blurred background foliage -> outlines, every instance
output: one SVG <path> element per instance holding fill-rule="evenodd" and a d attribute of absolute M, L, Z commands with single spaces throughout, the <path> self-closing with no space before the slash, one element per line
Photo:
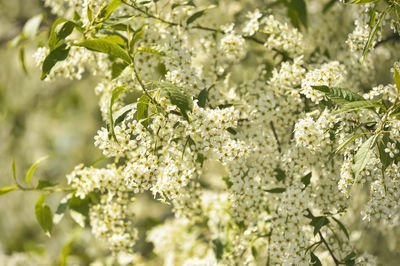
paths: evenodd
<path fill-rule="evenodd" d="M 38 177 L 54 183 L 66 184 L 65 176 L 79 163 L 89 164 L 102 154 L 93 146 L 93 136 L 101 124 L 101 120 L 93 87 L 96 81 L 89 77 L 84 77 L 82 82 L 73 82 L 66 80 L 50 83 L 40 81 L 40 71 L 33 62 L 32 55 L 36 47 L 26 42 L 25 56 L 27 75 L 23 70 L 19 57 L 19 50 L 9 46 L 9 42 L 20 33 L 24 24 L 30 17 L 42 13 L 46 14 L 45 25 L 49 25 L 54 19 L 43 6 L 41 1 L 30 1 L 22 0 L 8 1 L 0 0 L 0 7 L 0 85 L 0 152 L 0 186 L 12 185 L 11 157 L 15 157 L 17 178 L 21 183 L 29 166 L 41 156 L 48 155 L 48 159 L 38 167 L 33 180 L 36 184 Z M 41 265 L 64 264 L 65 260 L 61 255 L 70 253 L 69 263 L 86 265 L 98 258 L 102 259 L 107 252 L 102 245 L 93 239 L 88 230 L 76 229 L 71 219 L 63 219 L 60 225 L 54 228 L 52 238 L 46 238 L 34 216 L 34 204 L 40 193 L 16 191 L 2 196 L 0 207 L 0 265 Z M 62 195 L 52 195 L 48 200 L 51 208 L 55 209 Z"/>

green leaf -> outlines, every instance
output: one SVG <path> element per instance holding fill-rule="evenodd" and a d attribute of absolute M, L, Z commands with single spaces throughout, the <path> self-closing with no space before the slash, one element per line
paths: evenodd
<path fill-rule="evenodd" d="M 53 220 L 54 223 L 57 224 L 60 222 L 63 217 L 66 210 L 67 210 L 71 197 L 72 199 L 73 194 L 71 193 L 69 194 L 68 194 L 63 198 L 61 200 L 54 215 Z"/>
<path fill-rule="evenodd" d="M 322 227 L 330 223 L 327 217 L 323 216 L 319 216 L 317 217 L 313 217 L 311 222 L 310 223 L 314 228 L 314 236 L 319 232 Z"/>
<path fill-rule="evenodd" d="M 63 43 L 64 43 L 66 37 L 70 35 L 75 27 L 79 28 L 79 26 L 75 24 L 75 23 L 64 18 L 58 18 L 53 24 L 51 29 L 49 38 L 48 43 L 50 50 L 51 51 L 56 50 L 55 49 Z"/>
<path fill-rule="evenodd" d="M 48 158 L 48 156 L 44 156 L 44 157 L 39 158 L 35 163 L 31 165 L 31 166 L 27 172 L 25 177 L 25 181 L 28 183 L 30 183 L 32 177 L 36 169 L 40 163 L 41 163 Z"/>
<path fill-rule="evenodd" d="M 356 134 L 351 137 L 340 145 L 335 151 L 334 154 L 336 154 L 346 147 L 349 144 L 357 138 L 359 136 L 363 134 L 361 133 L 357 133 L 359 134 Z"/>
<path fill-rule="evenodd" d="M 221 240 L 219 239 L 216 239 L 212 240 L 213 245 L 213 249 L 215 256 L 217 260 L 217 261 L 221 259 L 222 259 L 223 254 L 224 250 L 224 246 Z"/>
<path fill-rule="evenodd" d="M 144 127 L 147 127 L 149 123 L 148 116 L 149 99 L 146 95 L 142 95 L 139 99 L 137 103 L 137 120 L 141 122 Z"/>
<path fill-rule="evenodd" d="M 163 52 L 156 49 L 150 47 L 146 47 L 142 46 L 143 47 L 139 47 L 135 50 L 134 55 L 136 55 L 138 53 L 148 53 L 153 54 L 159 56 L 163 56 L 167 55 Z"/>
<path fill-rule="evenodd" d="M 116 62 L 112 64 L 112 71 L 111 76 L 112 74 L 112 79 L 114 79 L 118 77 L 128 65 L 126 62 Z"/>
<path fill-rule="evenodd" d="M 301 177 L 301 182 L 305 185 L 304 190 L 310 183 L 310 181 L 312 176 L 312 172 L 310 172 L 307 174 L 302 178 Z"/>
<path fill-rule="evenodd" d="M 325 4 L 322 13 L 323 11 L 323 14 L 327 13 L 334 5 L 336 2 L 337 4 L 337 0 L 331 0 L 326 4 Z"/>
<path fill-rule="evenodd" d="M 394 79 L 398 93 L 400 93 L 400 75 L 398 71 L 397 67 L 394 67 Z"/>
<path fill-rule="evenodd" d="M 376 5 L 372 10 L 370 15 L 369 26 L 372 27 L 373 27 L 374 23 L 375 25 L 376 17 Z"/>
<path fill-rule="evenodd" d="M 363 52 L 363 57 L 364 59 L 366 55 L 372 44 L 372 42 L 375 36 L 380 24 L 386 15 L 386 8 L 381 14 L 379 17 L 377 22 L 376 22 L 369 35 L 367 42 L 364 47 Z M 361 0 L 360 0 L 361 2 L 363 1 Z"/>
<path fill-rule="evenodd" d="M 380 1 L 381 0 L 356 0 L 350 3 L 353 4 L 363 4 L 372 3 Z"/>
<path fill-rule="evenodd" d="M 373 135 L 366 141 L 360 146 L 357 152 L 354 157 L 354 162 L 352 167 L 353 173 L 354 171 L 355 178 L 357 178 L 362 170 L 364 169 L 370 158 L 373 153 L 373 149 L 375 145 L 376 141 L 377 135 Z"/>
<path fill-rule="evenodd" d="M 69 211 L 71 217 L 80 227 L 84 228 L 85 226 L 86 221 L 86 217 L 82 214 L 81 213 L 71 209 Z"/>
<path fill-rule="evenodd" d="M 24 26 L 22 32 L 25 38 L 34 39 L 36 36 L 42 22 L 45 17 L 45 14 L 43 13 L 34 16 L 27 21 Z"/>
<path fill-rule="evenodd" d="M 346 228 L 339 220 L 332 216 L 331 218 L 337 223 L 340 228 L 344 233 L 346 236 L 348 240 L 349 238 L 349 234 Z"/>
<path fill-rule="evenodd" d="M 16 190 L 18 188 L 15 186 L 8 186 L 6 187 L 1 187 L 0 190 L 0 196 L 1 196 L 12 191 Z"/>
<path fill-rule="evenodd" d="M 45 14 L 39 14 L 29 19 L 25 24 L 22 30 L 22 32 L 10 41 L 9 44 L 12 47 L 16 47 L 21 44 L 21 43 L 27 39 L 29 39 L 34 40 L 39 30 L 41 22 L 42 22 L 45 17 Z"/>
<path fill-rule="evenodd" d="M 109 41 L 120 46 L 121 47 L 127 47 L 128 40 L 127 40 L 125 36 L 122 35 L 117 32 L 113 31 L 106 30 L 101 32 L 105 35 L 103 35 L 99 37 L 103 40 Z"/>
<path fill-rule="evenodd" d="M 321 262 L 318 257 L 313 253 L 315 252 L 311 252 L 311 265 L 316 266 L 322 266 Z"/>
<path fill-rule="evenodd" d="M 49 206 L 45 205 L 44 202 L 46 195 L 47 194 L 42 194 L 38 199 L 36 202 L 35 207 L 35 213 L 37 220 L 39 223 L 41 227 L 47 236 L 50 237 L 53 224 L 53 215 Z"/>
<path fill-rule="evenodd" d="M 85 218 L 89 216 L 89 207 L 91 199 L 90 198 L 89 194 L 88 196 L 82 199 L 80 197 L 74 196 L 70 199 L 69 204 L 69 212 L 71 217 L 79 226 L 84 227 L 86 223 L 87 218 Z"/>
<path fill-rule="evenodd" d="M 113 113 L 113 117 L 117 117 L 114 122 L 114 126 L 115 126 L 122 122 L 125 118 L 128 113 L 131 112 L 132 109 L 136 109 L 137 104 L 135 103 L 130 104 L 126 105 L 120 109 L 115 113 Z"/>
<path fill-rule="evenodd" d="M 200 11 L 199 11 L 190 16 L 187 20 L 186 23 L 188 25 L 192 23 L 199 18 L 204 15 L 204 14 L 206 10 L 202 10 Z"/>
<path fill-rule="evenodd" d="M 145 26 L 149 25 L 148 24 L 144 24 L 140 26 L 134 33 L 130 42 L 130 49 L 133 50 L 134 45 L 139 41 L 144 34 L 144 30 Z"/>
<path fill-rule="evenodd" d="M 282 193 L 286 191 L 286 188 L 283 188 L 279 187 L 277 188 L 276 188 L 265 190 L 266 192 L 273 193 Z"/>
<path fill-rule="evenodd" d="M 312 88 L 323 93 L 330 99 L 338 103 L 344 103 L 356 101 L 363 101 L 364 99 L 362 96 L 352 91 L 347 89 L 334 87 L 330 87 L 322 85 L 323 86 L 312 86 Z"/>
<path fill-rule="evenodd" d="M 28 72 L 25 62 L 25 48 L 23 47 L 21 47 L 19 51 L 19 59 L 23 70 L 26 75 L 28 74 Z"/>
<path fill-rule="evenodd" d="M 98 18 L 104 20 L 108 19 L 113 12 L 121 5 L 124 3 L 120 0 L 111 0 L 106 6 L 101 9 L 103 10 L 101 10 Z"/>
<path fill-rule="evenodd" d="M 377 141 L 377 144 L 380 157 L 380 160 L 382 164 L 382 169 L 383 171 L 393 162 L 394 158 L 391 158 L 389 154 L 385 152 L 385 150 L 390 139 L 389 138 L 388 133 L 385 133 L 381 139 Z"/>
<path fill-rule="evenodd" d="M 97 39 L 93 40 L 87 40 L 74 45 L 84 47 L 90 50 L 108 54 L 109 55 L 114 56 L 123 60 L 128 63 L 131 63 L 131 60 L 128 54 L 121 47 L 114 43 L 110 41 L 102 39 Z"/>
<path fill-rule="evenodd" d="M 226 185 L 229 190 L 233 185 L 233 182 L 231 182 L 228 176 L 226 176 L 222 178 Z"/>
<path fill-rule="evenodd" d="M 199 106 L 203 108 L 205 108 L 206 103 L 208 96 L 208 89 L 206 88 L 204 88 L 199 94 L 197 98 L 198 100 L 198 106 Z"/>
<path fill-rule="evenodd" d="M 16 173 L 16 169 L 15 160 L 13 156 L 12 161 L 12 176 L 15 182 L 16 184 L 17 182 Z"/>
<path fill-rule="evenodd" d="M 353 252 L 352 252 L 346 256 L 344 260 L 345 261 L 345 265 L 348 266 L 354 266 L 355 264 L 355 260 L 356 254 Z"/>
<path fill-rule="evenodd" d="M 113 110 L 112 108 L 115 102 L 118 98 L 121 93 L 127 89 L 123 86 L 120 86 L 113 89 L 112 94 L 110 101 L 109 110 L 110 131 L 110 132 L 115 141 L 117 141 L 117 139 L 115 135 L 114 128 Z"/>
<path fill-rule="evenodd" d="M 62 247 L 59 259 L 60 263 L 60 266 L 66 266 L 68 265 L 67 262 L 68 257 L 71 252 L 73 245 L 74 242 L 73 239 L 69 241 Z"/>
<path fill-rule="evenodd" d="M 65 60 L 67 57 L 70 49 L 68 48 L 67 48 L 66 44 L 63 44 L 58 47 L 49 53 L 49 54 L 45 59 L 42 66 L 42 71 L 41 80 L 44 80 L 50 72 L 51 70 L 57 62 Z"/>
<path fill-rule="evenodd" d="M 189 121 L 189 118 L 187 114 L 188 111 L 192 111 L 193 107 L 193 102 L 191 98 L 184 92 L 178 87 L 170 83 L 166 82 L 154 82 L 155 85 L 162 89 L 166 90 L 167 93 L 170 100 L 172 104 L 176 105 L 180 110 L 185 119 Z"/>
<path fill-rule="evenodd" d="M 237 132 L 234 128 L 230 127 L 228 127 L 227 130 L 230 134 L 235 135 L 237 134 Z"/>
<path fill-rule="evenodd" d="M 251 246 L 251 253 L 253 257 L 253 258 L 257 258 L 258 253 L 256 248 L 253 244 L 253 246 Z"/>
<path fill-rule="evenodd" d="M 300 29 L 300 25 L 304 26 L 306 29 L 308 25 L 307 12 L 306 4 L 304 0 L 292 0 L 289 2 L 285 1 L 288 9 L 288 15 L 291 20 L 292 24 L 296 27 Z"/>
<path fill-rule="evenodd" d="M 55 186 L 56 185 L 47 180 L 39 180 L 37 186 L 36 185 L 35 189 L 40 190 L 44 188 L 49 187 Z"/>
<path fill-rule="evenodd" d="M 275 174 L 275 178 L 279 181 L 283 181 L 286 177 L 286 173 L 283 170 L 278 167 L 277 166 L 274 170 Z"/>
<path fill-rule="evenodd" d="M 343 104 L 340 108 L 332 113 L 332 115 L 336 115 L 342 113 L 356 111 L 366 109 L 368 109 L 372 107 L 376 107 L 380 106 L 379 102 L 375 101 L 365 100 L 361 100 L 363 101 L 356 101 Z"/>

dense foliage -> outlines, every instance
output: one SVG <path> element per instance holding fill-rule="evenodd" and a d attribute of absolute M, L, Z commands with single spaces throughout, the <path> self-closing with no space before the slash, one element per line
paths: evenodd
<path fill-rule="evenodd" d="M 334 0 L 223 1 L 201 0 L 196 1 L 74 0 L 44 0 L 45 5 L 57 16 L 51 27 L 43 26 L 43 14 L 37 15 L 26 22 L 23 32 L 10 43 L 21 49 L 20 58 L 24 63 L 24 48 L 27 42 L 39 43 L 34 59 L 42 71 L 41 78 L 51 86 L 53 80 L 63 78 L 80 80 L 86 75 L 96 75 L 99 81 L 95 88 L 104 125 L 98 131 L 94 143 L 102 152 L 103 167 L 80 164 L 67 176 L 67 185 L 60 186 L 41 179 L 34 185 L 34 172 L 44 157 L 30 167 L 22 184 L 13 170 L 14 184 L 0 189 L 1 195 L 16 190 L 43 192 L 35 204 L 35 215 L 45 234 L 49 235 L 67 211 L 80 227 L 89 227 L 96 238 L 105 240 L 116 264 L 216 265 L 376 265 L 376 257 L 355 246 L 363 232 L 349 227 L 361 216 L 366 227 L 377 230 L 389 240 L 392 251 L 400 249 L 400 190 L 400 66 L 398 62 L 400 19 L 400 3 L 396 0 L 361 0 L 342 2 Z M 152 256 L 135 248 L 140 239 L 132 207 L 136 198 L 147 191 L 162 203 L 172 205 L 173 216 L 148 226 L 146 241 L 153 243 Z M 46 197 L 51 193 L 62 193 L 63 197 L 55 210 L 46 205 Z M 210 174 L 211 164 L 220 168 L 221 175 Z"/>

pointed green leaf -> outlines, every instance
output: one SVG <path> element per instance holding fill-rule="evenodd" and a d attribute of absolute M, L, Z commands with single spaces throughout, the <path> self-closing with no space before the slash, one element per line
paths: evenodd
<path fill-rule="evenodd" d="M 63 43 L 66 37 L 70 35 L 75 27 L 80 28 L 77 24 L 64 18 L 58 18 L 53 24 L 51 29 L 49 38 L 48 43 L 51 52 L 52 51 L 54 50 Z"/>
<path fill-rule="evenodd" d="M 358 177 L 360 173 L 365 167 L 374 151 L 374 147 L 376 142 L 377 135 L 373 135 L 366 141 L 360 146 L 357 152 L 354 157 L 354 162 L 352 168 L 356 179 Z"/>
<path fill-rule="evenodd" d="M 54 215 L 53 220 L 54 223 L 57 224 L 60 222 L 63 217 L 66 210 L 68 208 L 69 202 L 73 195 L 71 192 L 70 194 L 68 194 L 63 198 L 61 200 Z"/>
<path fill-rule="evenodd" d="M 142 95 L 139 99 L 137 103 L 137 120 L 141 122 L 144 127 L 147 127 L 149 123 L 148 116 L 148 109 L 150 100 L 149 99 L 146 95 Z"/>
<path fill-rule="evenodd" d="M 99 18 L 100 19 L 105 20 L 109 18 L 112 13 L 121 5 L 124 3 L 120 0 L 112 0 L 100 11 Z"/>
<path fill-rule="evenodd" d="M 109 55 L 114 56 L 123 60 L 128 63 L 131 63 L 131 60 L 128 54 L 119 46 L 113 42 L 107 40 L 101 39 L 97 39 L 93 40 L 87 40 L 74 45 L 84 47 L 90 50 L 108 54 Z"/>
<path fill-rule="evenodd" d="M 197 98 L 198 100 L 198 106 L 203 107 L 201 108 L 205 108 L 207 99 L 208 97 L 208 89 L 206 88 L 204 88 L 199 94 Z"/>
<path fill-rule="evenodd" d="M 336 115 L 342 113 L 350 112 L 355 111 L 366 109 L 368 109 L 372 107 L 376 107 L 380 106 L 379 102 L 375 101 L 365 100 L 361 100 L 363 101 L 355 101 L 343 104 L 340 108 L 332 113 L 332 115 Z"/>
<path fill-rule="evenodd" d="M 146 25 L 147 27 L 147 24 L 144 24 L 140 26 L 134 33 L 130 42 L 131 50 L 133 50 L 134 45 L 141 39 L 144 34 L 144 29 Z"/>
<path fill-rule="evenodd" d="M 377 144 L 380 157 L 380 160 L 382 164 L 382 170 L 384 171 L 394 160 L 395 159 L 390 157 L 390 156 L 385 150 L 389 141 L 389 138 L 388 133 L 385 133 L 381 139 L 377 141 Z"/>
<path fill-rule="evenodd" d="M 45 205 L 44 202 L 46 195 L 47 194 L 42 194 L 38 199 L 36 202 L 35 207 L 35 213 L 37 220 L 39 223 L 41 227 L 47 236 L 50 237 L 53 224 L 53 215 L 49 206 Z"/>
<path fill-rule="evenodd" d="M 394 68 L 394 79 L 398 93 L 400 93 L 400 75 L 396 66 Z"/>
<path fill-rule="evenodd" d="M 356 134 L 351 137 L 340 145 L 335 151 L 334 153 L 336 154 L 346 147 L 349 144 L 353 141 L 359 136 L 363 134 L 361 133 L 357 133 L 359 134 Z"/>
<path fill-rule="evenodd" d="M 166 82 L 154 82 L 155 85 L 166 91 L 170 100 L 172 104 L 176 105 L 180 110 L 182 114 L 185 118 L 186 120 L 190 120 L 187 114 L 188 111 L 192 111 L 193 107 L 193 102 L 191 98 L 184 92 L 178 87 L 170 83 Z"/>
<path fill-rule="evenodd" d="M 348 240 L 349 238 L 349 234 L 346 228 L 339 220 L 332 216 L 331 218 L 337 223 L 340 228 L 344 233 L 346 236 Z"/>
<path fill-rule="evenodd" d="M 310 261 L 312 266 L 322 266 L 322 264 L 318 257 L 312 252 L 311 253 L 311 261 Z"/>
<path fill-rule="evenodd" d="M 70 209 L 69 212 L 71 217 L 80 227 L 84 228 L 85 226 L 86 217 L 83 214 L 72 209 Z"/>
<path fill-rule="evenodd" d="M 34 16 L 27 21 L 24 26 L 22 31 L 25 37 L 27 38 L 34 39 L 38 32 L 41 24 L 44 18 L 45 18 L 45 14 L 43 13 Z"/>
<path fill-rule="evenodd" d="M 16 173 L 16 169 L 15 160 L 13 156 L 12 161 L 12 176 L 14 180 L 15 183 L 17 183 Z"/>
<path fill-rule="evenodd" d="M 319 91 L 323 93 L 329 98 L 334 101 L 338 103 L 344 103 L 356 101 L 363 101 L 364 99 L 362 96 L 352 91 L 347 89 L 334 87 L 330 87 L 322 85 L 323 86 L 312 86 L 312 88 Z"/>
<path fill-rule="evenodd" d="M 286 175 L 286 173 L 280 168 L 278 167 L 274 169 L 275 174 L 275 178 L 279 181 L 283 181 L 285 179 Z"/>
<path fill-rule="evenodd" d="M 310 183 L 312 175 L 312 172 L 310 172 L 307 174 L 302 178 L 301 177 L 301 182 L 306 186 L 303 188 L 306 188 Z"/>
<path fill-rule="evenodd" d="M 345 261 L 345 265 L 348 266 L 353 266 L 355 265 L 355 261 L 356 255 L 354 252 L 352 252 L 346 256 L 344 260 Z"/>
<path fill-rule="evenodd" d="M 117 141 L 117 139 L 115 135 L 114 128 L 113 109 L 114 108 L 112 108 L 115 102 L 118 98 L 121 93 L 126 89 L 124 86 L 120 86 L 113 89 L 112 94 L 110 101 L 109 110 L 110 131 L 110 132 L 115 141 Z"/>
<path fill-rule="evenodd" d="M 218 260 L 222 259 L 222 257 L 224 250 L 224 246 L 221 240 L 219 239 L 214 239 L 213 241 L 212 239 L 213 246 L 213 250 L 216 258 L 218 262 Z"/>
<path fill-rule="evenodd" d="M 44 80 L 50 72 L 51 70 L 57 62 L 62 61 L 66 59 L 69 53 L 69 49 L 66 44 L 61 44 L 61 45 L 49 53 L 49 54 L 45 59 L 42 66 L 42 71 L 41 80 Z"/>
<path fill-rule="evenodd" d="M 386 10 L 384 10 L 379 17 L 377 22 L 375 24 L 370 33 L 367 41 L 364 47 L 363 52 L 363 57 L 364 59 L 366 55 L 372 44 L 373 40 L 380 25 L 382 21 L 386 15 Z"/>
<path fill-rule="evenodd" d="M 141 53 L 149 53 L 159 56 L 164 56 L 167 54 L 163 53 L 165 52 L 159 51 L 156 49 L 150 47 L 146 47 L 142 46 L 143 47 L 139 47 L 136 49 L 134 54 Z"/>
<path fill-rule="evenodd" d="M 205 11 L 206 10 L 202 10 L 200 11 L 199 11 L 190 16 L 187 20 L 186 23 L 188 25 L 192 23 L 199 18 L 204 15 Z"/>
<path fill-rule="evenodd" d="M 330 223 L 327 217 L 323 216 L 319 216 L 317 217 L 313 217 L 311 222 L 310 223 L 314 228 L 314 236 L 319 232 L 322 227 Z"/>
<path fill-rule="evenodd" d="M 118 77 L 128 65 L 126 62 L 116 62 L 112 64 L 112 79 L 114 79 Z"/>
<path fill-rule="evenodd" d="M 276 188 L 265 190 L 266 192 L 273 193 L 282 193 L 286 191 L 286 188 L 282 188 L 278 187 L 279 188 Z"/>
<path fill-rule="evenodd" d="M 40 190 L 44 188 L 49 187 L 55 186 L 56 185 L 47 180 L 39 180 L 37 186 L 36 185 L 35 189 Z"/>
<path fill-rule="evenodd" d="M 23 47 L 21 47 L 19 51 L 19 59 L 23 70 L 26 75 L 28 75 L 28 71 L 25 63 L 25 48 Z"/>
<path fill-rule="evenodd" d="M 381 0 L 356 0 L 350 3 L 353 4 L 363 4 L 372 3 L 380 1 Z"/>
<path fill-rule="evenodd" d="M 0 196 L 1 196 L 12 191 L 16 190 L 18 188 L 15 186 L 8 186 L 6 187 L 1 187 L 0 190 Z"/>
<path fill-rule="evenodd" d="M 30 183 L 32 177 L 36 169 L 40 163 L 41 163 L 48 158 L 48 156 L 44 156 L 44 157 L 39 158 L 35 163 L 31 165 L 31 166 L 27 172 L 25 177 L 25 181 L 28 183 Z"/>

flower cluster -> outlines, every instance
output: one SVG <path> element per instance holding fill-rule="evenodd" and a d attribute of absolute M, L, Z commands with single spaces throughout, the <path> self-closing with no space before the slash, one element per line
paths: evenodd
<path fill-rule="evenodd" d="M 363 10 L 354 30 L 344 11 L 345 27 L 333 29 L 329 19 L 341 18 L 342 6 L 327 12 L 318 0 L 310 1 L 309 30 L 291 25 L 279 9 L 271 8 L 272 14 L 262 14 L 258 9 L 245 15 L 241 7 L 228 9 L 223 3 L 216 6 L 207 6 L 211 1 L 71 1 L 68 10 L 63 9 L 67 1 L 49 0 L 45 2 L 59 15 L 68 17 L 76 11 L 84 28 L 81 38 L 102 43 L 85 47 L 71 46 L 67 59 L 57 63 L 47 79 L 59 76 L 79 79 L 86 67 L 94 74 L 100 73 L 100 82 L 96 88 L 102 117 L 106 125 L 96 133 L 95 144 L 112 163 L 102 168 L 78 166 L 67 178 L 76 198 L 98 198 L 90 207 L 90 224 L 94 235 L 106 238 L 113 253 L 131 254 L 138 234 L 128 207 L 138 194 L 150 192 L 156 200 L 173 205 L 174 217 L 150 230 L 146 239 L 154 244 L 154 251 L 164 265 L 258 265 L 272 263 L 282 265 L 315 265 L 317 256 L 326 264 L 358 263 L 365 265 L 373 264 L 374 258 L 358 249 L 340 220 L 351 219 L 353 189 L 366 185 L 370 192 L 368 203 L 361 212 L 363 219 L 384 227 L 381 231 L 398 230 L 400 224 L 398 206 L 400 130 L 398 99 L 400 88 L 397 65 L 394 72 L 397 84 L 361 86 L 371 77 L 365 77 L 363 70 L 372 71 L 372 58 L 378 57 L 379 49 L 372 49 L 365 62 L 360 63 L 361 50 L 371 31 Z M 213 163 L 222 168 L 219 187 L 208 180 L 206 168 Z M 35 56 L 38 64 L 42 64 L 50 52 L 45 48 L 39 48 Z M 304 22 L 301 11 L 285 5 L 292 17 Z M 331 37 L 333 31 L 343 43 L 321 42 Z M 73 45 L 76 40 L 72 34 L 65 41 Z M 213 8 L 227 16 L 212 16 Z M 394 55 L 396 49 L 387 49 L 386 53 Z M 241 32 L 234 28 L 244 22 Z M 331 91 L 317 90 L 316 85 Z M 311 33 L 326 34 L 322 38 Z"/>

